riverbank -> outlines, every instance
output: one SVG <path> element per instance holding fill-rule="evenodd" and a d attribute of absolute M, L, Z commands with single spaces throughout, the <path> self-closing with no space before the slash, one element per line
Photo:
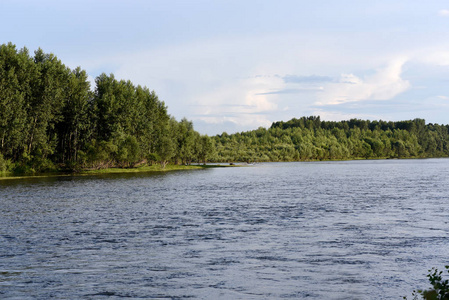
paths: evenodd
<path fill-rule="evenodd" d="M 44 173 L 30 174 L 18 174 L 10 173 L 6 172 L 0 173 L 0 180 L 22 179 L 31 178 L 47 177 L 66 176 L 84 176 L 97 175 L 110 174 L 133 173 L 156 172 L 165 172 L 187 170 L 194 170 L 211 168 L 230 167 L 230 165 L 218 164 L 210 164 L 208 165 L 168 165 L 163 168 L 159 165 L 145 166 L 134 168 L 111 168 L 91 170 L 84 170 L 76 172 L 66 172 L 60 171 Z"/>

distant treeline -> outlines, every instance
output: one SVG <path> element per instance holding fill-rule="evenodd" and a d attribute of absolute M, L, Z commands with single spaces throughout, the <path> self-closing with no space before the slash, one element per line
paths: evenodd
<path fill-rule="evenodd" d="M 283 122 L 275 122 L 269 129 L 261 128 L 251 131 L 233 134 L 224 133 L 215 137 L 215 141 L 217 150 L 216 157 L 218 161 L 245 161 L 249 162 L 266 161 L 334 160 L 370 158 L 411 158 L 444 157 L 449 156 L 449 125 L 426 124 L 424 119 L 416 119 L 408 121 L 391 122 L 381 121 L 371 121 L 355 119 L 337 122 L 321 121 L 319 116 L 310 116 Z"/>
<path fill-rule="evenodd" d="M 154 92 L 145 87 L 133 85 L 130 81 L 118 80 L 112 75 L 102 74 L 95 79 L 96 86 L 92 92 L 86 71 L 77 68 L 72 70 L 67 67 L 53 54 L 46 54 L 39 48 L 32 57 L 26 48 L 17 50 L 15 45 L 8 43 L 0 46 L 0 171 L 33 172 L 67 169 L 101 168 L 118 166 L 126 167 L 144 163 L 159 163 L 164 166 L 168 163 L 189 163 L 193 161 L 205 161 L 213 151 L 213 140 L 207 136 L 202 136 L 193 129 L 192 122 L 185 119 L 178 122 L 167 113 L 167 108 Z"/>

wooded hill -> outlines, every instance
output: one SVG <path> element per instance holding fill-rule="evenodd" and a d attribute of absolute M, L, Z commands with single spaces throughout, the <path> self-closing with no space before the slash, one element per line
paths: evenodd
<path fill-rule="evenodd" d="M 372 121 L 355 119 L 337 122 L 321 121 L 319 116 L 310 116 L 283 122 L 276 122 L 268 129 L 260 127 L 259 129 L 230 135 L 226 133 L 214 137 L 217 151 L 216 156 L 217 161 L 244 161 L 248 162 L 275 161 L 339 160 L 350 159 L 385 158 L 412 158 L 445 157 L 449 156 L 449 125 L 425 124 L 425 120 L 419 119 L 398 122 Z"/>
<path fill-rule="evenodd" d="M 204 161 L 213 149 L 212 139 L 207 136 L 202 136 L 193 129 L 192 122 L 185 119 L 178 122 L 167 113 L 167 108 L 154 92 L 145 87 L 133 85 L 130 81 L 118 80 L 112 75 L 102 74 L 96 78 L 94 90 L 91 90 L 86 72 L 79 67 L 73 70 L 67 67 L 54 55 L 45 53 L 39 48 L 32 57 L 26 48 L 17 50 L 15 45 L 8 43 L 0 46 L 0 171 L 12 171 L 23 173 L 67 169 L 71 170 L 91 168 L 101 168 L 118 166 L 125 167 L 143 163 L 159 163 L 164 166 L 169 162 L 180 163 L 189 163 L 193 160 Z"/>

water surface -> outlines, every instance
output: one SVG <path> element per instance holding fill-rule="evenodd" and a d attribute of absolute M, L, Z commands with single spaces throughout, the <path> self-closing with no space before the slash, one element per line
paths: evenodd
<path fill-rule="evenodd" d="M 149 173 L 72 177 L 41 178 L 0 181 L 0 299 L 116 299 L 120 298 L 167 299 L 197 298 L 202 299 L 277 299 L 281 298 L 360 299 L 399 299 L 404 295 L 410 296 L 413 288 L 427 288 L 426 271 L 433 266 L 442 268 L 449 257 L 448 225 L 449 159 L 395 160 L 297 163 L 270 163 L 238 168 L 223 168 L 153 174 Z"/>

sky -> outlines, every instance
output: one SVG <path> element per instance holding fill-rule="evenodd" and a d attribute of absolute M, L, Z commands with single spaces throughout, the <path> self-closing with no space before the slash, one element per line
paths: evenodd
<path fill-rule="evenodd" d="M 72 69 L 79 66 L 87 72 L 94 88 L 95 78 L 102 73 L 113 73 L 116 78 L 127 80 L 155 91 L 158 96 L 168 107 L 169 114 L 180 120 L 184 117 L 192 121 L 196 130 L 209 135 L 246 131 L 269 126 L 276 121 L 286 121 L 304 116 L 320 116 L 322 120 L 333 121 L 359 119 L 394 121 L 422 118 L 428 123 L 449 124 L 449 1 L 382 0 L 374 1 L 346 0 L 334 1 L 272 0 L 199 0 L 195 1 L 155 0 L 105 0 L 50 1 L 0 0 L 0 44 L 11 42 L 19 48 L 27 47 L 32 53 L 40 47 L 47 53 L 54 53 L 64 64 Z"/>

